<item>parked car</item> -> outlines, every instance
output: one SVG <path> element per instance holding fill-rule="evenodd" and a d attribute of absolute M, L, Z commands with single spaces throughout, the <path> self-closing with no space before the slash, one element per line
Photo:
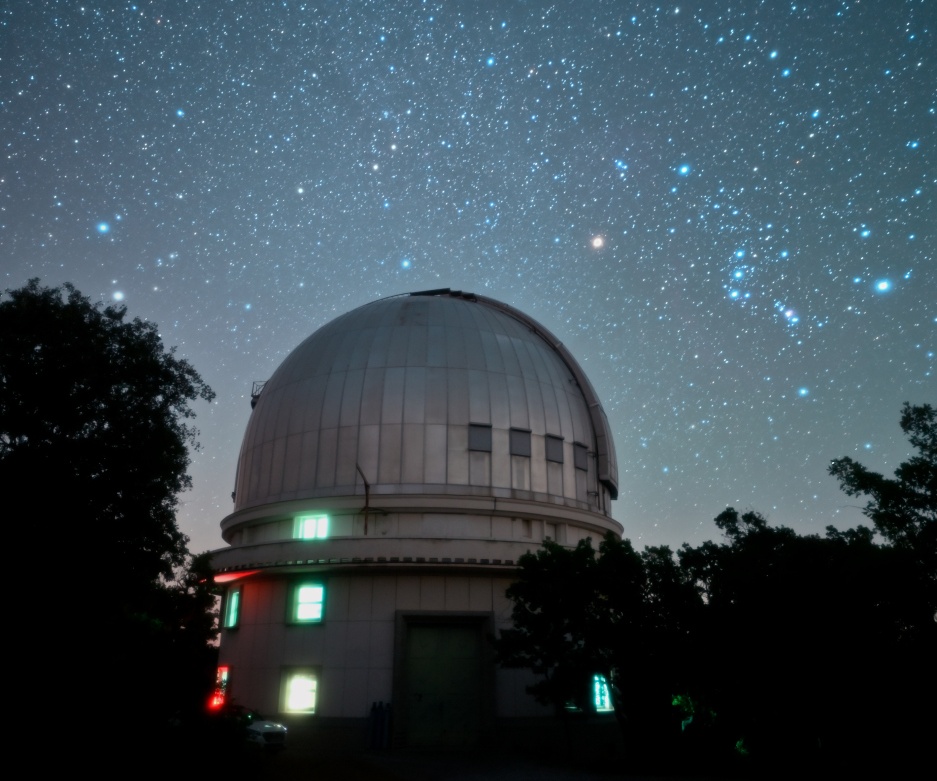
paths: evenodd
<path fill-rule="evenodd" d="M 235 703 L 228 703 L 223 706 L 219 715 L 242 730 L 248 743 L 270 750 L 285 748 L 287 737 L 287 727 L 278 722 L 266 719 L 262 714 L 257 711 Z"/>

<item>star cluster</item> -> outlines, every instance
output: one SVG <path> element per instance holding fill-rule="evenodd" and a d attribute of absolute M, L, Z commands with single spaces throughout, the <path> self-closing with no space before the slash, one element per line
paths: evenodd
<path fill-rule="evenodd" d="M 636 545 L 695 543 L 716 535 L 710 520 L 729 504 L 810 533 L 862 519 L 825 470 L 830 458 L 849 455 L 888 473 L 909 453 L 897 424 L 901 402 L 937 403 L 937 13 L 931 2 L 702 2 L 690 6 L 595 0 L 568 2 L 329 2 L 212 0 L 81 3 L 34 0 L 0 8 L 0 270 L 5 289 L 38 275 L 46 285 L 70 281 L 91 298 L 125 303 L 131 315 L 152 319 L 219 394 L 198 416 L 202 445 L 179 522 L 197 550 L 221 546 L 218 523 L 227 512 L 252 381 L 265 379 L 301 339 L 337 315 L 379 297 L 440 286 L 484 293 L 528 312 L 565 341 L 599 391 L 615 433 L 622 491 L 615 513 Z"/>

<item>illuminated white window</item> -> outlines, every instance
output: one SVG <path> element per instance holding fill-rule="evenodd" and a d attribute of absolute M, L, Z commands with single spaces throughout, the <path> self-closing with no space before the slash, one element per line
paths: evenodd
<path fill-rule="evenodd" d="M 324 596 L 324 586 L 317 584 L 301 584 L 295 590 L 293 612 L 292 618 L 295 622 L 306 623 L 321 621 L 323 616 Z"/>
<path fill-rule="evenodd" d="M 293 670 L 286 673 L 284 683 L 284 711 L 290 713 L 315 713 L 317 696 L 317 678 L 313 672 L 306 670 L 299 671 Z"/>
<path fill-rule="evenodd" d="M 295 519 L 294 538 L 299 539 L 324 539 L 328 537 L 329 523 L 328 515 L 321 514 L 319 515 L 311 515 L 299 516 Z"/>
<path fill-rule="evenodd" d="M 592 684 L 593 692 L 593 704 L 596 712 L 610 712 L 614 711 L 610 691 L 606 679 L 601 675 L 597 674 L 593 676 Z"/>
<path fill-rule="evenodd" d="M 228 593 L 225 608 L 224 622 L 223 624 L 224 628 L 233 628 L 238 625 L 239 617 L 241 588 L 232 588 Z"/>

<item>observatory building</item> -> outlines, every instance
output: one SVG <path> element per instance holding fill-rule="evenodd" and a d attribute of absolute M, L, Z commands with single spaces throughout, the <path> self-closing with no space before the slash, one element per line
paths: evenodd
<path fill-rule="evenodd" d="M 530 674 L 496 667 L 489 638 L 511 627 L 511 604 L 505 597 L 520 556 L 550 538 L 564 545 L 623 531 L 610 512 L 618 491 L 615 450 L 605 412 L 582 369 L 557 338 L 530 317 L 496 300 L 445 289 L 398 296 L 370 303 L 335 319 L 302 342 L 255 395 L 238 462 L 233 512 L 220 523 L 226 547 L 212 553 L 218 583 L 224 587 L 218 692 L 283 720 L 361 731 L 377 711 L 392 712 L 390 739 L 398 746 L 462 746 L 478 743 L 518 719 L 549 715 L 525 690 Z"/>

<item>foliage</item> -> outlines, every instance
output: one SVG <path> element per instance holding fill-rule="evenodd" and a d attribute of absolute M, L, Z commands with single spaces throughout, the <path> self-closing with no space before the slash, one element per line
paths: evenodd
<path fill-rule="evenodd" d="M 681 672 L 686 663 L 702 604 L 696 586 L 685 578 L 668 547 L 649 548 L 639 555 L 629 541 L 607 534 L 596 552 L 589 539 L 581 540 L 572 549 L 548 540 L 537 553 L 528 553 L 519 560 L 519 576 L 506 593 L 513 602 L 514 629 L 494 641 L 500 662 L 507 667 L 527 667 L 539 677 L 528 689 L 541 703 L 553 705 L 558 713 L 566 713 L 570 707 L 589 713 L 589 682 L 594 674 L 601 674 L 610 682 L 613 704 L 626 741 L 634 748 L 643 743 L 645 752 L 653 749 L 647 742 L 657 728 L 680 721 L 671 704 L 674 692 L 687 684 Z"/>
<path fill-rule="evenodd" d="M 506 592 L 513 602 L 515 629 L 496 642 L 502 664 L 529 668 L 541 677 L 531 689 L 541 700 L 559 706 L 584 694 L 587 677 L 599 671 L 614 681 L 613 699 L 632 761 L 655 753 L 659 771 L 672 756 L 690 757 L 697 771 L 708 761 L 736 760 L 776 767 L 857 768 L 879 760 L 891 766 L 926 754 L 935 726 L 937 635 L 937 558 L 934 551 L 937 481 L 937 413 L 929 406 L 903 406 L 902 426 L 918 454 L 897 468 L 894 479 L 887 479 L 846 458 L 834 461 L 830 470 L 849 494 L 871 496 L 864 512 L 875 526 L 806 535 L 770 524 L 761 514 L 728 508 L 714 520 L 724 540 L 681 547 L 676 560 L 667 547 L 636 553 L 628 541 L 606 536 L 597 555 L 588 539 L 569 549 L 549 541 L 538 553 L 522 556 L 518 581 Z"/>
<path fill-rule="evenodd" d="M 930 405 L 913 406 L 905 402 L 899 424 L 918 454 L 896 468 L 894 480 L 887 478 L 846 457 L 834 460 L 829 467 L 829 473 L 838 479 L 843 490 L 850 496 L 870 496 L 863 511 L 883 538 L 897 548 L 907 551 L 913 558 L 922 578 L 922 587 L 927 589 L 933 610 L 937 611 L 937 498 L 937 411 Z"/>
<path fill-rule="evenodd" d="M 71 285 L 47 288 L 32 279 L 25 287 L 7 291 L 0 304 L 0 483 L 9 488 L 8 517 L 10 536 L 21 549 L 33 552 L 45 578 L 32 580 L 19 599 L 23 622 L 50 621 L 73 644 L 80 637 L 83 662 L 80 674 L 72 669 L 67 686 L 73 697 L 84 687 L 84 695 L 100 703 L 128 700 L 133 676 L 148 675 L 162 687 L 158 693 L 170 697 L 179 687 L 167 688 L 191 659 L 183 649 L 204 651 L 213 637 L 207 556 L 191 558 L 175 519 L 179 493 L 190 487 L 188 447 L 198 448 L 190 403 L 215 396 L 191 365 L 163 347 L 155 324 L 127 318 L 125 307 L 94 305 Z"/>

